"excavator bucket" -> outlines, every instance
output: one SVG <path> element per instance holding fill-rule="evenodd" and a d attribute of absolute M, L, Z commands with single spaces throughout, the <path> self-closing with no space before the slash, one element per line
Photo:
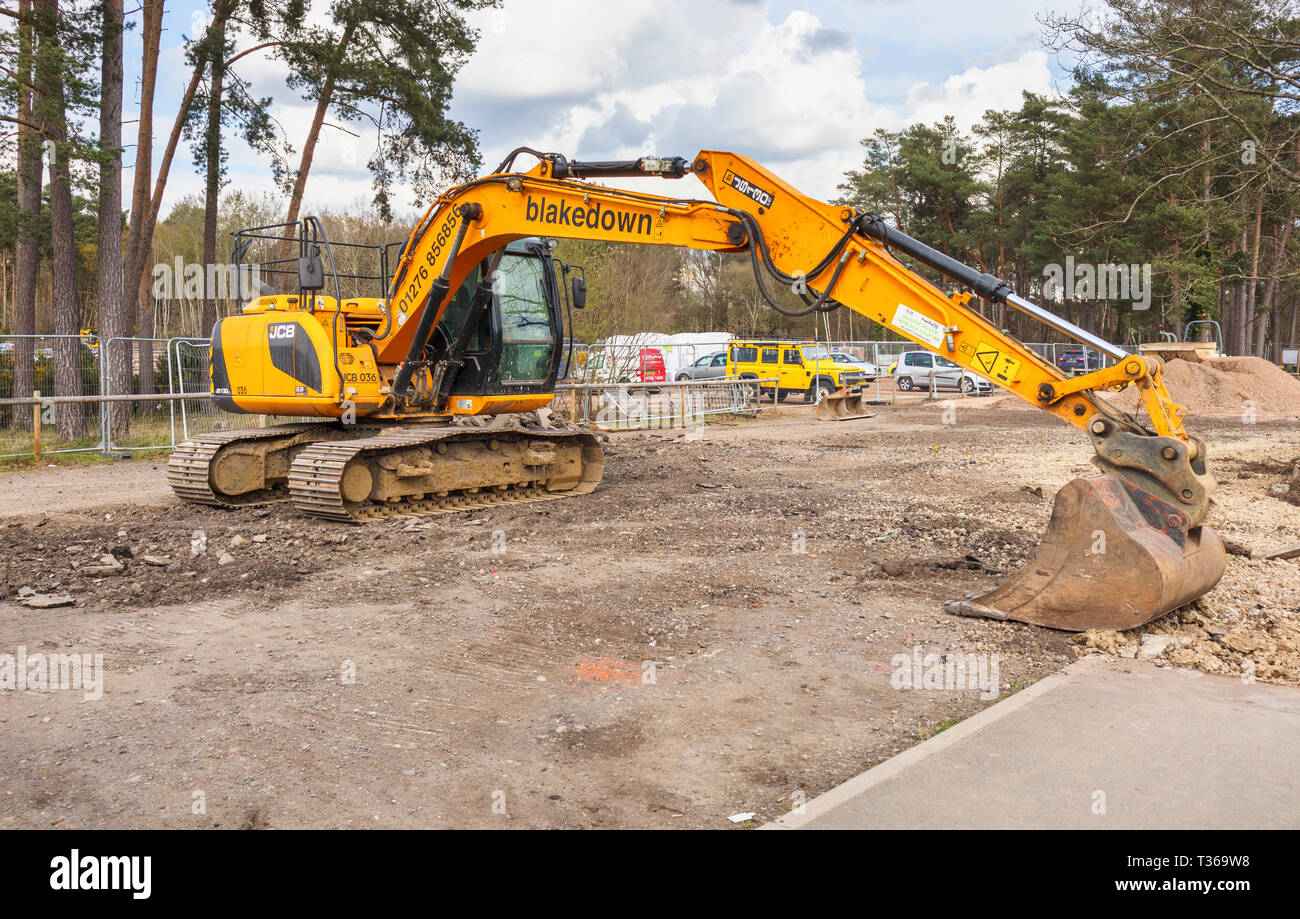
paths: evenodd
<path fill-rule="evenodd" d="M 816 418 L 825 421 L 841 421 L 872 417 L 872 413 L 867 412 L 862 392 L 854 393 L 846 388 L 823 396 L 815 408 Z"/>
<path fill-rule="evenodd" d="M 1022 570 L 991 591 L 945 604 L 949 613 L 1013 620 L 1069 631 L 1131 629 L 1190 602 L 1211 590 L 1224 574 L 1226 558 L 1222 543 L 1211 526 L 1187 527 L 1188 517 L 1175 506 L 1110 473 L 1094 478 L 1073 480 L 1058 493 L 1047 531 L 1034 556 Z"/>

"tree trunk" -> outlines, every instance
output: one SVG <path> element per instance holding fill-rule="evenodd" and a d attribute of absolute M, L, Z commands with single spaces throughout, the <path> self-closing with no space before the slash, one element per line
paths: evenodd
<path fill-rule="evenodd" d="M 153 112 L 164 0 L 144 0 L 142 8 L 142 40 L 141 99 L 137 138 L 131 207 L 124 264 L 123 289 L 127 294 L 127 308 L 134 311 L 137 327 L 143 324 L 142 311 L 148 303 L 136 295 L 149 252 L 150 241 L 145 239 L 145 226 L 151 203 L 150 188 L 152 179 Z"/>
<path fill-rule="evenodd" d="M 138 349 L 139 371 L 139 392 L 143 394 L 151 394 L 156 392 L 156 384 L 153 349 L 155 344 L 150 340 L 155 337 L 154 303 L 150 281 L 147 277 L 141 284 L 137 296 L 140 307 L 138 314 L 138 334 L 141 339 Z"/>
<path fill-rule="evenodd" d="M 82 346 L 77 336 L 80 332 L 80 313 L 77 284 L 77 260 L 69 162 L 70 146 L 67 142 L 63 57 L 58 34 L 59 14 L 57 0 L 36 0 L 36 29 L 39 43 L 36 61 L 37 81 L 41 94 L 39 117 L 47 140 L 52 142 L 50 172 L 51 254 L 53 282 L 53 322 L 56 339 L 53 348 L 54 395 L 82 395 Z M 82 405 L 58 404 L 56 414 L 58 436 L 68 442 L 86 434 L 85 414 Z"/>
<path fill-rule="evenodd" d="M 1256 339 L 1252 349 L 1255 356 L 1261 357 L 1266 329 L 1265 317 L 1256 312 L 1262 229 L 1263 200 L 1264 194 L 1261 189 L 1258 197 L 1255 215 L 1251 267 L 1246 297 L 1246 314 L 1256 333 Z M 1249 338 L 1245 344 L 1249 344 Z"/>
<path fill-rule="evenodd" d="M 1300 316 L 1300 296 L 1293 294 L 1291 298 L 1291 316 L 1287 344 L 1294 346 L 1297 344 L 1297 323 Z"/>
<path fill-rule="evenodd" d="M 190 107 L 196 94 L 206 67 L 206 60 L 201 60 L 196 63 L 189 82 L 179 104 L 167 145 L 164 151 L 154 183 L 153 195 L 148 208 L 144 213 L 139 238 L 139 247 L 134 260 L 129 263 L 123 287 L 128 290 L 139 290 L 146 279 L 145 265 L 148 259 L 157 220 L 171 165 L 188 117 Z M 228 4 L 219 4 L 214 11 L 214 18 L 208 30 L 220 28 L 224 31 L 225 23 L 233 13 L 233 7 Z M 143 298 L 139 314 L 142 319 L 146 309 L 152 309 L 151 298 Z M 145 335 L 142 325 L 140 335 Z M 154 63 L 156 71 L 156 51 Z"/>
<path fill-rule="evenodd" d="M 1292 227 L 1295 221 L 1296 216 L 1293 211 L 1280 225 L 1274 237 L 1274 251 L 1268 279 L 1264 291 L 1264 305 L 1268 309 L 1269 325 L 1273 338 L 1272 358 L 1275 362 L 1280 360 L 1279 348 L 1281 343 L 1281 322 L 1279 300 L 1280 279 L 1285 270 L 1287 245 Z M 1261 356 L 1269 357 L 1267 353 Z"/>
<path fill-rule="evenodd" d="M 330 106 L 335 85 L 335 68 L 331 67 L 319 95 L 312 122 L 305 140 L 289 203 L 286 223 L 293 224 L 298 220 L 308 175 L 314 158 L 314 153 L 326 115 Z M 354 31 L 354 24 L 349 23 L 344 30 L 335 59 L 336 65 L 344 60 Z M 291 251 L 291 243 L 287 240 L 281 247 L 280 258 L 288 258 Z"/>
<path fill-rule="evenodd" d="M 20 0 L 18 34 L 18 109 L 20 121 L 17 131 L 17 203 L 19 215 L 15 260 L 15 333 L 21 336 L 32 336 L 35 331 L 35 314 L 39 251 L 37 232 L 41 208 L 42 163 L 40 133 L 24 124 L 33 122 L 33 100 L 27 87 L 33 81 L 33 29 L 28 23 L 31 12 L 31 0 Z M 14 361 L 13 397 L 30 397 L 34 389 L 34 339 L 19 338 L 15 340 Z M 31 427 L 30 411 L 14 411 L 14 422 L 21 427 Z"/>
<path fill-rule="evenodd" d="M 224 88 L 225 63 L 224 59 L 225 35 L 224 22 L 209 35 L 212 51 L 209 62 L 210 76 L 204 146 L 206 167 L 203 255 L 205 287 L 200 325 L 202 334 L 209 335 L 216 321 L 216 307 L 215 292 L 208 283 L 214 276 L 221 168 L 221 111 Z"/>
<path fill-rule="evenodd" d="M 319 98 L 310 128 L 305 140 L 299 167 L 296 173 L 285 223 L 296 223 L 299 215 L 308 175 L 314 156 L 314 150 L 331 100 L 333 88 L 333 76 L 331 73 Z"/>
<path fill-rule="evenodd" d="M 101 73 L 100 150 L 103 159 L 100 165 L 98 205 L 98 267 L 97 287 L 101 342 L 100 361 L 107 361 L 107 377 L 110 394 L 124 394 L 130 391 L 131 373 L 130 360 L 131 342 L 123 340 L 108 344 L 112 339 L 129 339 L 132 329 L 130 308 L 123 294 L 123 275 L 121 185 L 121 117 L 123 86 L 123 0 L 102 0 L 103 19 Z M 130 403 L 111 403 L 110 415 L 112 433 L 123 434 L 129 427 Z"/>

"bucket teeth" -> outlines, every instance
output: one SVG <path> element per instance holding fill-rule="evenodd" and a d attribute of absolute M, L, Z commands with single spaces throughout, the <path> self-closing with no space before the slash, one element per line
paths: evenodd
<path fill-rule="evenodd" d="M 1227 557 L 1219 537 L 1210 526 L 1188 527 L 1188 516 L 1177 507 L 1109 473 L 1092 479 L 1076 479 L 1065 486 L 1057 495 L 1048 529 L 1032 559 L 1016 574 L 992 590 L 944 604 L 949 613 L 1019 621 L 1073 632 L 1091 629 L 1129 630 L 1190 602 L 1211 590 L 1223 575 Z"/>

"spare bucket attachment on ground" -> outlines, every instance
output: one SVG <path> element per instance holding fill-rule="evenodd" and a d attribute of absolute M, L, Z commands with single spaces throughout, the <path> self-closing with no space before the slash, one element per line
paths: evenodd
<path fill-rule="evenodd" d="M 826 421 L 841 421 L 872 417 L 872 413 L 867 412 L 863 394 L 859 392 L 852 392 L 847 388 L 823 396 L 816 406 L 815 413 L 818 419 Z"/>
<path fill-rule="evenodd" d="M 945 604 L 949 613 L 1015 620 L 1070 631 L 1091 629 L 1132 629 L 1198 598 L 1214 587 L 1223 575 L 1226 563 L 1224 547 L 1210 526 L 1189 527 L 1188 513 L 1112 473 L 1095 478 L 1073 480 L 1058 493 L 1048 529 L 1034 556 L 1021 571 L 991 591 Z"/>

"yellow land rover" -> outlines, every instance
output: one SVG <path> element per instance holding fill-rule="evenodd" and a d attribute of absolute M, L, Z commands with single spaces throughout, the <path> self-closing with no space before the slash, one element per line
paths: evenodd
<path fill-rule="evenodd" d="M 809 342 L 744 340 L 734 340 L 728 343 L 727 358 L 727 376 L 744 379 L 777 380 L 776 384 L 763 382 L 762 391 L 778 402 L 793 393 L 803 393 L 807 402 L 819 402 L 824 395 L 844 387 L 869 382 L 875 377 L 867 367 L 835 361 L 825 345 Z"/>

